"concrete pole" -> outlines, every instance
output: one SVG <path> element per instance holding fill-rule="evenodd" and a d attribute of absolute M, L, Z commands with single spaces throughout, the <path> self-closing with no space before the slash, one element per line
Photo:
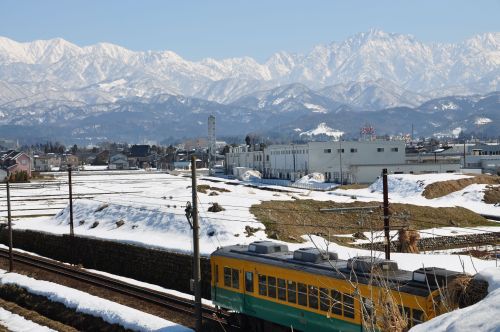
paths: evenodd
<path fill-rule="evenodd" d="M 196 156 L 192 155 L 191 160 L 192 182 L 192 204 L 193 208 L 192 212 L 193 232 L 193 245 L 194 267 L 194 278 L 193 282 L 195 299 L 195 330 L 198 332 L 202 332 L 202 316 L 201 293 L 201 271 L 200 262 L 199 239 L 198 205 L 197 194 L 196 164 Z"/>
<path fill-rule="evenodd" d="M 13 272 L 13 241 L 12 226 L 11 213 L 10 192 L 10 185 L 8 180 L 8 178 L 6 182 L 7 198 L 7 205 L 8 223 L 9 243 L 9 272 Z"/>

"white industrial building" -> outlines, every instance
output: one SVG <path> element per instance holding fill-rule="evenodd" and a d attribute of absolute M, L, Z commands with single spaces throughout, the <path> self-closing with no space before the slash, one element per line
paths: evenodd
<path fill-rule="evenodd" d="M 405 160 L 405 141 L 383 140 L 368 140 L 364 141 L 345 141 L 311 142 L 304 144 L 271 145 L 262 150 L 251 147 L 233 147 L 226 155 L 227 172 L 233 175 L 233 169 L 237 167 L 243 167 L 260 171 L 265 178 L 287 179 L 294 181 L 307 174 L 315 172 L 322 173 L 328 182 L 345 183 L 369 183 L 374 181 L 381 173 L 382 168 L 387 168 L 390 173 L 412 173 L 417 174 L 426 173 L 455 172 L 460 169 L 460 163 L 418 163 Z"/>

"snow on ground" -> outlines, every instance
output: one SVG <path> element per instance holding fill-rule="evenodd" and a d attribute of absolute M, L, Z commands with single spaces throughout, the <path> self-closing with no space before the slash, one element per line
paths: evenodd
<path fill-rule="evenodd" d="M 2 308 L 0 308 L 0 324 L 8 329 L 8 331 L 15 332 L 27 332 L 31 331 L 44 332 L 49 332 L 56 331 L 44 326 L 43 326 L 29 320 L 28 320 L 21 316 L 13 313 Z"/>
<path fill-rule="evenodd" d="M 324 174 L 320 173 L 312 173 L 307 175 L 294 182 L 297 184 L 301 184 L 320 183 L 324 183 L 325 181 L 325 179 Z"/>
<path fill-rule="evenodd" d="M 325 122 L 322 122 L 315 128 L 308 131 L 305 131 L 299 134 L 301 136 L 305 135 L 306 136 L 326 135 L 335 138 L 333 139 L 338 139 L 345 133 L 341 131 L 328 127 Z"/>
<path fill-rule="evenodd" d="M 14 273 L 10 273 L 0 270 L 0 284 L 14 284 L 25 289 L 30 293 L 46 297 L 51 301 L 61 303 L 67 307 L 75 310 L 78 312 L 98 317 L 111 324 L 117 324 L 129 329 L 137 331 L 160 331 L 171 332 L 192 331 L 182 326 L 153 315 L 145 313 L 135 309 L 71 288 L 46 281 L 38 280 L 22 275 Z"/>
<path fill-rule="evenodd" d="M 189 253 L 192 249 L 191 230 L 185 216 L 186 201 L 191 201 L 191 178 L 154 172 L 92 171 L 75 173 L 73 179 L 74 198 L 83 197 L 74 201 L 74 212 L 75 234 L 79 235 L 121 241 L 151 247 L 170 249 Z M 249 211 L 249 207 L 262 201 L 302 199 L 330 200 L 338 202 L 369 201 L 383 201 L 379 180 L 369 188 L 320 192 L 294 188 L 264 185 L 259 188 L 251 188 L 236 180 L 229 181 L 216 178 L 208 178 L 219 182 L 198 179 L 198 184 L 208 185 L 216 189 L 199 194 L 201 229 L 201 252 L 207 256 L 218 247 L 236 244 L 247 244 L 253 241 L 267 238 L 263 226 Z M 428 174 L 424 175 L 389 175 L 390 201 L 433 206 L 461 206 L 479 212 L 500 216 L 500 207 L 481 202 L 484 185 L 473 185 L 444 197 L 430 200 L 421 195 L 426 185 L 438 181 L 464 178 L 469 176 L 454 174 Z M 31 218 L 16 218 L 14 228 L 19 229 L 30 229 L 59 234 L 69 233 L 69 211 L 67 205 L 67 189 L 65 173 L 59 173 L 52 183 L 32 183 L 29 189 L 13 189 L 12 195 L 61 195 L 59 201 L 51 196 L 48 203 L 39 201 L 13 202 L 13 209 L 19 210 L 21 204 L 32 209 L 22 212 L 16 210 L 15 215 L 44 213 L 43 206 L 54 214 L 67 207 L 54 217 Z M 448 228 L 424 230 L 421 236 L 455 235 L 483 231 L 482 227 L 473 229 Z M 208 212 L 208 208 L 215 202 L 219 203 L 225 210 L 217 213 Z M 282 193 L 263 190 L 265 186 L 290 191 Z M 246 226 L 260 229 L 249 237 L 246 232 Z M 216 192 L 217 188 L 228 190 L 228 192 Z M 302 181 L 316 181 L 313 177 Z M 0 205 L 5 201 L 0 196 Z"/>
<path fill-rule="evenodd" d="M 423 206 L 438 207 L 450 207 L 461 206 L 477 213 L 500 217 L 500 207 L 493 204 L 487 204 L 482 201 L 487 184 L 471 184 L 462 190 L 454 192 L 445 196 L 433 199 L 426 199 L 422 194 L 426 186 L 432 183 L 443 181 L 462 179 L 472 177 L 468 175 L 443 173 L 437 174 L 426 174 L 418 175 L 406 174 L 388 175 L 389 199 L 391 203 L 406 203 Z M 339 190 L 333 193 L 334 195 L 355 196 L 357 200 L 366 202 L 371 201 L 382 201 L 382 179 L 379 179 L 369 187 L 364 189 Z"/>
<path fill-rule="evenodd" d="M 488 294 L 485 299 L 471 306 L 444 314 L 422 324 L 416 326 L 409 331 L 414 332 L 422 332 L 426 331 L 441 332 L 467 332 L 472 331 L 491 332 L 500 331 L 500 268 L 493 267 L 480 271 L 475 277 L 487 281 L 489 285 L 488 290 Z"/>
<path fill-rule="evenodd" d="M 258 180 L 262 178 L 262 174 L 258 171 L 254 170 L 248 170 L 240 176 L 240 179 L 243 181 L 249 181 Z"/>

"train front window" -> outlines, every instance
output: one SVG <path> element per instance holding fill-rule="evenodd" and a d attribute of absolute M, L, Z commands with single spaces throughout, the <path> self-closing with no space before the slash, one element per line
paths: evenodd
<path fill-rule="evenodd" d="M 300 283 L 298 283 L 298 304 L 303 306 L 307 306 L 307 285 Z"/>
<path fill-rule="evenodd" d="M 224 267 L 224 286 L 229 287 L 231 287 L 231 268 L 227 267 Z"/>
<path fill-rule="evenodd" d="M 314 309 L 318 309 L 318 288 L 314 286 L 309 286 L 309 292 L 308 296 L 309 302 L 309 307 Z"/>
<path fill-rule="evenodd" d="M 276 298 L 276 278 L 274 277 L 269 276 L 268 279 L 268 296 L 274 298 Z"/>
<path fill-rule="evenodd" d="M 332 290 L 331 295 L 333 303 L 332 308 L 332 310 L 333 314 L 340 315 L 342 315 L 342 293 L 339 292 L 335 290 Z"/>
<path fill-rule="evenodd" d="M 297 301 L 297 291 L 296 286 L 297 288 L 296 282 L 290 281 L 288 281 L 287 286 L 287 288 L 288 302 L 292 303 L 296 303 Z"/>
<path fill-rule="evenodd" d="M 322 288 L 319 289 L 320 299 L 320 310 L 324 311 L 328 311 L 329 310 L 330 302 L 329 296 L 328 289 Z"/>
<path fill-rule="evenodd" d="M 236 289 L 239 289 L 239 270 L 236 269 L 232 269 L 232 287 Z"/>
<path fill-rule="evenodd" d="M 265 275 L 260 275 L 259 273 L 258 277 L 259 295 L 267 296 L 267 280 Z"/>
<path fill-rule="evenodd" d="M 278 279 L 278 299 L 284 301 L 286 301 L 286 281 L 283 279 Z"/>
<path fill-rule="evenodd" d="M 253 278 L 253 272 L 246 272 L 245 275 L 245 288 L 246 292 L 252 292 L 254 291 Z"/>

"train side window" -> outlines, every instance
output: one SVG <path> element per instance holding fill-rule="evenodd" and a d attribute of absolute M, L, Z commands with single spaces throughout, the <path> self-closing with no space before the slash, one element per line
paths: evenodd
<path fill-rule="evenodd" d="M 298 283 L 298 304 L 303 306 L 307 306 L 307 285 L 300 283 Z"/>
<path fill-rule="evenodd" d="M 423 318 L 424 314 L 423 311 L 416 309 L 412 309 L 412 326 L 414 326 L 423 322 Z"/>
<path fill-rule="evenodd" d="M 254 292 L 253 276 L 253 272 L 246 272 L 245 275 L 245 288 L 246 292 Z"/>
<path fill-rule="evenodd" d="M 333 302 L 332 309 L 332 313 L 338 315 L 342 315 L 342 293 L 339 292 L 335 290 L 332 290 L 331 293 L 331 297 Z"/>
<path fill-rule="evenodd" d="M 274 277 L 269 276 L 268 279 L 268 296 L 272 298 L 276 298 L 276 278 Z"/>
<path fill-rule="evenodd" d="M 236 289 L 239 289 L 239 270 L 236 269 L 232 269 L 232 287 Z"/>
<path fill-rule="evenodd" d="M 344 317 L 350 318 L 354 318 L 355 317 L 354 304 L 354 297 L 349 294 L 343 294 L 343 305 Z"/>
<path fill-rule="evenodd" d="M 267 280 L 265 275 L 260 275 L 259 273 L 258 277 L 259 291 L 259 295 L 267 296 Z"/>
<path fill-rule="evenodd" d="M 309 307 L 314 309 L 318 309 L 318 288 L 314 286 L 309 286 L 308 298 L 309 300 Z"/>
<path fill-rule="evenodd" d="M 229 287 L 231 287 L 231 268 L 227 267 L 224 267 L 224 286 Z"/>
<path fill-rule="evenodd" d="M 411 320 L 411 315 L 410 308 L 408 307 L 403 307 L 398 305 L 399 310 L 403 317 L 405 317 L 407 320 L 409 326 L 411 323 L 410 318 Z"/>
<path fill-rule="evenodd" d="M 286 281 L 283 279 L 279 279 L 278 277 L 278 298 L 279 300 L 286 301 Z"/>
<path fill-rule="evenodd" d="M 290 281 L 288 281 L 287 288 L 287 290 L 288 302 L 292 303 L 296 303 L 297 301 L 297 293 L 296 282 Z"/>
<path fill-rule="evenodd" d="M 329 311 L 330 303 L 329 294 L 328 289 L 324 288 L 320 288 L 319 290 L 320 302 L 320 310 L 325 311 Z"/>

